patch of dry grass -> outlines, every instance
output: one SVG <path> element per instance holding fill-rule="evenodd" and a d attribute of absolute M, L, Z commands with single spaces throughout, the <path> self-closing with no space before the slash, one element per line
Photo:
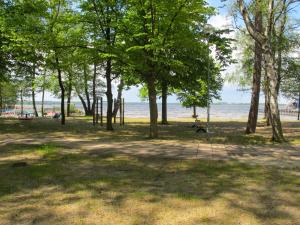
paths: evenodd
<path fill-rule="evenodd" d="M 64 128 L 52 121 L 32 121 L 28 123 L 10 120 L 0 121 L 0 224 L 72 224 L 139 225 L 143 224 L 160 225 L 191 225 L 207 224 L 211 225 L 228 224 L 263 224 L 298 225 L 300 220 L 300 166 L 290 167 L 245 164 L 235 160 L 216 160 L 181 157 L 164 156 L 158 153 L 168 148 L 172 151 L 182 150 L 181 146 L 191 142 L 196 138 L 201 143 L 209 143 L 204 135 L 196 135 L 188 123 L 173 122 L 170 126 L 161 127 L 162 138 L 155 141 L 147 139 L 147 125 L 141 121 L 132 121 L 123 128 L 117 127 L 116 132 L 107 132 L 98 127 L 94 128 L 85 120 L 72 119 Z M 212 143 L 245 143 L 249 145 L 271 147 L 272 143 L 268 141 L 268 131 L 260 126 L 258 137 L 242 137 L 243 122 L 228 123 L 214 122 L 215 139 Z M 292 140 L 299 135 L 299 124 L 286 124 L 286 129 L 291 130 Z M 24 167 L 12 167 L 13 162 L 25 161 L 29 164 Z M 137 154 L 137 149 L 149 151 L 144 154 Z M 239 137 L 245 138 L 240 142 Z M 277 149 L 282 148 L 276 144 Z"/>

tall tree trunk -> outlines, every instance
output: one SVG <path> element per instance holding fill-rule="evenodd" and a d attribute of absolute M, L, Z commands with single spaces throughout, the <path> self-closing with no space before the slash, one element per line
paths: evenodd
<path fill-rule="evenodd" d="M 31 81 L 32 89 L 31 87 L 32 93 L 32 99 L 33 109 L 35 117 L 38 117 L 38 114 L 36 106 L 35 95 L 35 83 L 34 85 L 35 79 L 35 65 L 33 65 L 32 77 Z"/>
<path fill-rule="evenodd" d="M 23 88 L 21 91 L 21 97 L 20 95 L 21 101 L 21 117 L 23 117 L 24 113 L 24 106 L 23 93 Z"/>
<path fill-rule="evenodd" d="M 153 75 L 151 75 L 148 79 L 147 83 L 148 91 L 149 102 L 150 114 L 150 135 L 149 133 L 150 138 L 157 138 L 158 136 L 158 128 L 157 121 L 158 117 L 157 102 L 156 103 L 157 94 L 155 86 L 155 80 Z"/>
<path fill-rule="evenodd" d="M 72 88 L 72 80 L 73 79 L 69 80 L 68 89 L 67 105 L 67 117 L 70 117 L 71 113 L 70 112 L 71 108 L 71 104 Z"/>
<path fill-rule="evenodd" d="M 278 49 L 277 64 L 277 72 L 278 76 L 277 81 L 278 79 L 276 89 L 278 95 L 279 95 L 280 87 L 281 79 L 282 63 L 282 52 L 281 48 Z"/>
<path fill-rule="evenodd" d="M 43 79 L 42 92 L 42 97 L 41 112 L 43 118 L 45 114 L 44 109 L 44 105 L 45 91 L 45 87 L 46 83 L 45 85 L 46 79 L 46 70 L 43 75 Z"/>
<path fill-rule="evenodd" d="M 34 113 L 35 117 L 38 117 L 38 112 L 37 111 L 35 97 L 35 92 L 33 88 L 32 90 L 32 101 Z"/>
<path fill-rule="evenodd" d="M 87 106 L 86 116 L 92 116 L 93 114 L 91 106 L 89 93 L 88 88 L 88 80 L 86 68 L 86 65 L 84 65 L 84 89 L 86 98 L 86 102 Z"/>
<path fill-rule="evenodd" d="M 274 0 L 270 0 L 268 3 L 267 24 L 267 30 L 266 35 L 262 32 L 255 31 L 255 27 L 252 22 L 247 9 L 245 6 L 244 0 L 237 0 L 238 5 L 247 29 L 250 35 L 257 41 L 261 44 L 263 51 L 265 61 L 265 65 L 267 73 L 267 77 L 269 78 L 270 85 L 267 87 L 270 95 L 270 119 L 272 127 L 272 137 L 274 141 L 281 142 L 285 141 L 282 130 L 280 117 L 278 105 L 278 95 L 277 91 L 278 79 L 278 74 L 276 70 L 276 62 L 275 57 L 274 48 L 272 48 L 272 43 L 274 40 L 273 34 L 274 36 Z M 257 0 L 258 4 L 260 3 L 260 0 Z"/>
<path fill-rule="evenodd" d="M 195 118 L 197 118 L 196 105 L 193 105 L 193 113 L 192 117 Z"/>
<path fill-rule="evenodd" d="M 162 121 L 161 123 L 165 125 L 169 124 L 168 123 L 167 116 L 167 105 L 168 89 L 168 85 L 166 81 L 163 81 L 162 84 Z"/>
<path fill-rule="evenodd" d="M 97 124 L 96 123 L 96 112 L 95 110 L 96 106 L 95 108 L 96 104 L 96 85 L 97 71 L 97 67 L 96 63 L 94 63 L 94 67 L 93 80 L 93 89 L 92 87 L 93 97 L 92 109 L 93 115 L 93 125 Z"/>
<path fill-rule="evenodd" d="M 275 66 L 275 57 L 272 53 L 272 49 L 271 48 L 268 44 L 264 47 L 265 51 L 265 58 L 266 64 L 267 76 L 269 80 L 269 91 L 268 89 L 269 95 L 269 112 L 270 120 L 272 127 L 272 139 L 275 141 L 280 142 L 284 142 L 285 140 L 282 129 L 278 104 L 278 94 L 277 90 L 278 86 L 278 75 Z"/>
<path fill-rule="evenodd" d="M 117 98 L 114 105 L 113 116 L 113 117 L 117 117 L 116 116 L 119 110 L 121 102 L 123 87 L 124 89 L 124 82 L 122 78 L 121 77 L 120 82 L 118 86 L 118 89 Z"/>
<path fill-rule="evenodd" d="M 269 102 L 270 97 L 269 97 L 270 95 L 268 89 L 265 93 L 265 113 L 266 125 L 268 126 L 272 125 L 270 123 L 270 100 Z"/>
<path fill-rule="evenodd" d="M 0 117 L 2 115 L 3 105 L 3 100 L 2 85 L 0 81 Z"/>
<path fill-rule="evenodd" d="M 298 109 L 298 118 L 296 119 L 300 120 L 300 91 L 299 89 L 298 103 L 297 105 Z"/>
<path fill-rule="evenodd" d="M 112 86 L 111 72 L 112 66 L 112 60 L 110 59 L 108 59 L 106 63 L 106 74 L 105 74 L 107 90 L 106 89 L 107 105 L 107 118 L 106 129 L 110 131 L 114 130 L 113 129 L 112 122 L 113 115 L 112 114 L 113 103 Z"/>
<path fill-rule="evenodd" d="M 269 79 L 267 75 L 267 71 L 265 67 L 264 70 L 264 89 L 265 101 L 264 118 L 266 121 L 266 125 L 268 126 L 272 125 L 270 123 L 270 107 L 269 98 L 270 100 L 269 95 L 270 95 L 269 92 Z"/>
<path fill-rule="evenodd" d="M 251 103 L 246 130 L 246 134 L 255 133 L 257 124 L 259 106 L 260 88 L 261 84 L 262 62 L 262 49 L 260 43 L 257 42 L 259 41 L 255 41 L 255 59 L 253 77 L 252 92 Z M 255 27 L 256 31 L 261 32 L 262 32 L 262 14 L 259 8 L 257 6 L 257 11 L 255 17 Z"/>
<path fill-rule="evenodd" d="M 85 115 L 89 114 L 88 113 L 87 105 L 86 104 L 83 97 L 79 94 L 78 95 L 78 96 L 81 102 L 85 112 Z"/>
<path fill-rule="evenodd" d="M 65 125 L 65 101 L 64 103 L 65 95 L 65 89 L 63 84 L 62 75 L 61 71 L 58 57 L 56 55 L 56 63 L 58 75 L 58 79 L 61 92 L 61 124 L 64 125 Z"/>

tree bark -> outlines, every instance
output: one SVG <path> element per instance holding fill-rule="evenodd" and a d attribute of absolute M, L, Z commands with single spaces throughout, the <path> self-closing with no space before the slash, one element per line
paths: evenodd
<path fill-rule="evenodd" d="M 149 102 L 150 114 L 150 135 L 149 133 L 150 138 L 157 138 L 158 136 L 158 128 L 157 121 L 158 117 L 157 102 L 156 103 L 157 94 L 155 86 L 155 80 L 153 75 L 151 75 L 148 79 L 147 83 L 148 91 Z"/>
<path fill-rule="evenodd" d="M 298 118 L 296 119 L 300 120 L 300 91 L 299 89 L 298 103 L 297 105 L 298 109 Z"/>
<path fill-rule="evenodd" d="M 44 104 L 45 90 L 45 84 L 46 80 L 45 82 L 46 78 L 46 71 L 43 75 L 43 79 L 42 92 L 42 101 L 41 110 L 42 116 L 43 118 L 45 114 L 44 109 Z"/>
<path fill-rule="evenodd" d="M 113 129 L 112 120 L 113 116 L 112 112 L 113 104 L 112 85 L 111 73 L 112 67 L 112 60 L 110 59 L 108 59 L 106 63 L 106 74 L 105 74 L 107 90 L 106 89 L 107 105 L 107 119 L 106 128 L 108 131 L 112 131 Z"/>
<path fill-rule="evenodd" d="M 32 101 L 34 113 L 35 117 L 38 117 L 38 112 L 37 111 L 35 97 L 35 92 L 33 88 L 32 90 Z"/>
<path fill-rule="evenodd" d="M 116 116 L 119 110 L 121 102 L 123 87 L 124 89 L 124 82 L 122 78 L 120 80 L 120 84 L 118 85 L 118 89 L 117 98 L 114 105 L 113 116 L 113 117 L 117 117 Z"/>
<path fill-rule="evenodd" d="M 92 89 L 93 95 L 92 111 L 93 113 L 93 125 L 97 124 L 96 123 L 96 110 L 95 112 L 96 106 L 95 108 L 96 104 L 96 85 L 97 71 L 97 67 L 96 63 L 94 63 L 94 67 L 93 80 L 93 91 Z"/>
<path fill-rule="evenodd" d="M 266 92 L 265 95 L 265 114 L 266 126 L 270 126 L 271 125 L 270 122 L 270 109 L 269 96 L 269 92 Z"/>
<path fill-rule="evenodd" d="M 87 111 L 85 112 L 86 114 L 86 116 L 92 116 L 93 114 L 93 112 L 91 106 L 89 93 L 88 88 L 88 80 L 87 76 L 86 65 L 84 65 L 84 88 L 86 99 Z"/>
<path fill-rule="evenodd" d="M 23 117 L 24 113 L 24 106 L 23 93 L 23 88 L 21 91 L 21 97 L 20 95 L 21 101 L 21 117 Z"/>
<path fill-rule="evenodd" d="M 87 106 L 85 102 L 83 97 L 79 94 L 78 95 L 78 96 L 81 102 L 85 112 L 85 115 L 87 115 L 88 111 Z"/>
<path fill-rule="evenodd" d="M 259 105 L 260 89 L 261 83 L 262 61 L 262 51 L 260 43 L 257 41 L 255 41 L 255 56 L 254 70 L 253 77 L 252 92 L 251 103 L 246 130 L 246 134 L 248 134 L 255 133 L 257 124 Z M 262 32 L 262 14 L 259 8 L 260 7 L 257 7 L 257 11 L 255 17 L 255 27 L 256 31 L 261 32 Z"/>
<path fill-rule="evenodd" d="M 195 118 L 197 118 L 196 107 L 196 105 L 193 105 L 193 113 L 192 117 Z"/>
<path fill-rule="evenodd" d="M 278 97 L 277 88 L 278 82 L 278 75 L 275 64 L 276 62 L 275 57 L 274 48 L 272 48 L 274 23 L 273 25 L 274 15 L 274 1 L 272 0 L 269 2 L 268 11 L 267 32 L 267 36 L 262 32 L 256 31 L 254 26 L 251 20 L 248 12 L 244 4 L 244 0 L 237 0 L 241 13 L 247 29 L 249 33 L 253 38 L 253 39 L 261 44 L 265 61 L 266 72 L 270 83 L 268 87 L 270 106 L 270 120 L 272 127 L 272 140 L 279 142 L 283 142 L 285 141 L 282 130 L 280 117 L 278 105 Z"/>
<path fill-rule="evenodd" d="M 0 81 L 0 117 L 2 115 L 3 105 L 3 100 L 2 85 Z"/>
<path fill-rule="evenodd" d="M 67 117 L 70 117 L 71 113 L 70 114 L 71 107 L 70 103 L 71 104 L 72 89 L 72 78 L 70 78 L 71 80 L 69 80 L 68 89 L 67 105 Z"/>
<path fill-rule="evenodd" d="M 61 124 L 64 125 L 65 125 L 65 101 L 64 103 L 65 95 L 65 89 L 63 84 L 62 75 L 61 71 L 58 57 L 56 55 L 56 64 L 58 75 L 58 79 L 61 92 Z"/>
<path fill-rule="evenodd" d="M 281 48 L 278 49 L 277 64 L 277 72 L 278 76 L 277 81 L 278 79 L 276 89 L 278 95 L 279 95 L 280 87 L 281 79 L 282 63 L 282 52 Z"/>
<path fill-rule="evenodd" d="M 168 89 L 168 85 L 166 81 L 163 81 L 162 84 L 162 119 L 161 123 L 164 125 L 168 125 L 167 112 L 167 105 Z"/>
<path fill-rule="evenodd" d="M 280 142 L 284 142 L 285 140 L 282 129 L 278 104 L 278 94 L 277 90 L 278 86 L 278 75 L 275 66 L 275 57 L 272 53 L 270 45 L 265 47 L 266 50 L 264 55 L 265 55 L 266 66 L 267 74 L 269 81 L 269 91 L 268 89 L 269 95 L 269 114 L 270 120 L 272 127 L 272 139 L 275 141 Z"/>
<path fill-rule="evenodd" d="M 270 123 L 270 103 L 269 98 L 270 100 L 269 88 L 268 90 L 269 84 L 269 79 L 268 79 L 266 71 L 265 72 L 265 88 L 264 92 L 265 96 L 265 113 L 266 125 L 268 126 L 272 125 Z"/>
<path fill-rule="evenodd" d="M 35 95 L 35 88 L 34 84 L 35 78 L 35 65 L 33 65 L 32 77 L 31 81 L 32 89 L 31 87 L 32 95 L 32 99 L 33 109 L 35 117 L 38 117 L 38 114 L 36 106 Z"/>

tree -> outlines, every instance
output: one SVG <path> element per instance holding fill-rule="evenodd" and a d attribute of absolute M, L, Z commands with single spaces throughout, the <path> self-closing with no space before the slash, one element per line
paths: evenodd
<path fill-rule="evenodd" d="M 246 128 L 246 134 L 255 133 L 257 124 L 258 115 L 259 103 L 260 89 L 261 85 L 262 67 L 262 48 L 260 43 L 256 40 L 255 39 L 254 61 L 253 77 L 252 90 L 250 109 L 249 111 L 248 120 Z M 264 32 L 263 31 L 262 20 L 262 12 L 260 9 L 260 5 L 258 0 L 255 6 L 255 30 L 260 33 Z"/>
<path fill-rule="evenodd" d="M 65 100 L 66 88 L 64 83 L 66 79 L 67 73 L 66 67 L 67 63 L 65 60 L 69 58 L 68 54 L 78 47 L 82 43 L 80 28 L 77 23 L 77 18 L 76 13 L 73 9 L 71 3 L 65 0 L 56 0 L 50 1 L 47 5 L 47 9 L 44 17 L 46 29 L 45 35 L 42 37 L 44 48 L 44 50 L 47 54 L 47 63 L 48 67 L 52 70 L 56 70 L 57 74 L 57 78 L 60 90 L 61 106 L 61 124 L 64 125 L 65 123 Z"/>
<path fill-rule="evenodd" d="M 107 100 L 107 118 L 106 129 L 112 131 L 113 129 L 112 121 L 113 113 L 113 101 L 112 86 L 112 82 L 118 75 L 115 69 L 118 59 L 118 55 L 120 54 L 118 41 L 119 29 L 118 30 L 119 23 L 123 16 L 124 8 L 123 1 L 106 1 L 92 0 L 84 1 L 81 7 L 84 13 L 84 19 L 87 23 L 91 25 L 92 36 L 93 44 L 96 54 L 104 61 L 105 71 L 104 75 L 106 82 L 106 92 L 105 92 Z"/>
<path fill-rule="evenodd" d="M 2 110 L 7 105 L 13 105 L 16 103 L 17 99 L 17 89 L 16 85 L 11 82 L 7 81 L 0 81 L 0 114 L 1 116 Z"/>
<path fill-rule="evenodd" d="M 121 77 L 119 84 L 118 83 L 117 94 L 117 98 L 115 100 L 113 112 L 113 117 L 117 117 L 116 116 L 119 110 L 121 102 L 122 97 L 122 93 L 125 85 L 124 81 Z"/>
<path fill-rule="evenodd" d="M 268 98 L 270 101 L 270 111 L 269 113 L 270 117 L 270 121 L 272 125 L 272 138 L 274 141 L 281 142 L 285 141 L 283 134 L 281 123 L 279 110 L 278 105 L 278 85 L 279 87 L 278 72 L 276 66 L 275 54 L 274 47 L 274 33 L 275 25 L 277 21 L 277 17 L 275 17 L 275 9 L 274 0 L 262 1 L 259 7 L 263 8 L 262 3 L 267 3 L 267 7 L 265 12 L 266 16 L 266 33 L 256 30 L 254 25 L 250 17 L 248 9 L 247 9 L 243 0 L 237 0 L 238 5 L 247 29 L 252 38 L 259 43 L 262 48 L 265 61 L 266 73 L 267 79 L 269 80 L 268 91 Z M 280 18 L 281 14 L 279 13 L 278 17 Z"/>
<path fill-rule="evenodd" d="M 127 47 L 128 61 L 133 75 L 136 76 L 140 83 L 145 83 L 148 90 L 148 94 L 150 113 L 150 137 L 154 138 L 158 137 L 158 128 L 157 121 L 158 117 L 157 106 L 157 90 L 156 86 L 162 77 L 166 77 L 165 69 L 170 67 L 171 71 L 181 62 L 174 59 L 174 44 L 182 40 L 194 43 L 195 38 L 190 39 L 195 33 L 199 32 L 199 26 L 205 24 L 208 16 L 213 12 L 212 8 L 207 7 L 203 1 L 159 1 L 155 0 L 140 2 L 142 1 L 132 0 L 129 5 L 122 24 L 121 25 L 123 33 L 124 41 Z"/>
<path fill-rule="evenodd" d="M 299 58 L 297 59 L 293 58 L 288 60 L 287 61 L 284 66 L 286 72 L 282 78 L 281 92 L 285 97 L 295 99 L 298 103 L 298 120 L 300 120 L 300 105 L 299 107 L 300 99 L 300 62 Z"/>

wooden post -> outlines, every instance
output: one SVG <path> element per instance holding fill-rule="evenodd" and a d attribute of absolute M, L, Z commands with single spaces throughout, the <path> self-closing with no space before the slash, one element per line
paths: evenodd
<path fill-rule="evenodd" d="M 99 122 L 99 98 L 96 98 L 96 124 L 100 123 Z"/>
<path fill-rule="evenodd" d="M 121 127 L 123 122 L 122 121 L 122 117 L 123 113 L 122 112 L 123 108 L 122 103 L 122 99 L 119 99 L 120 105 L 119 109 L 120 121 L 120 125 Z"/>
<path fill-rule="evenodd" d="M 103 99 L 101 96 L 100 103 L 100 125 L 103 126 Z"/>
<path fill-rule="evenodd" d="M 116 124 L 116 114 L 114 114 L 114 124 Z M 115 108 L 116 104 L 117 100 L 115 98 L 114 100 L 114 103 L 113 104 Z"/>
<path fill-rule="evenodd" d="M 124 127 L 125 121 L 125 101 L 123 97 L 122 103 L 123 107 L 122 105 L 123 112 L 121 113 L 123 114 L 122 117 L 122 124 Z"/>

